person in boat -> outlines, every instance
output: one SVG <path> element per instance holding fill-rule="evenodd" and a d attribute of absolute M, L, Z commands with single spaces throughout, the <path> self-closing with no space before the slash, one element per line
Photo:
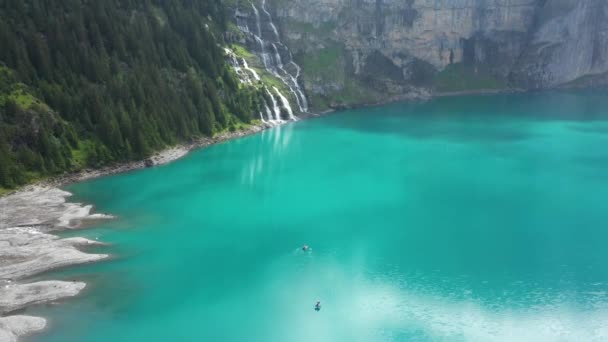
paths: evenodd
<path fill-rule="evenodd" d="M 315 310 L 318 311 L 321 309 L 321 305 L 320 301 L 317 301 L 315 305 Z"/>
<path fill-rule="evenodd" d="M 310 250 L 309 246 L 308 245 L 304 245 L 302 248 L 303 252 L 304 250 L 305 252 Z"/>

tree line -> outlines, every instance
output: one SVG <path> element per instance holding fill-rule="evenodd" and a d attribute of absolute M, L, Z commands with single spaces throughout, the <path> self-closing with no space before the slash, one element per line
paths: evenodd
<path fill-rule="evenodd" d="M 164 146 L 202 135 L 210 135 L 225 129 L 233 129 L 241 123 L 248 123 L 259 107 L 260 94 L 253 88 L 242 86 L 226 62 L 222 48 L 222 36 L 227 24 L 225 10 L 220 0 L 105 0 L 101 1 L 73 0 L 52 1 L 42 0 L 0 0 L 0 187 L 13 187 L 37 177 L 145 157 Z"/>

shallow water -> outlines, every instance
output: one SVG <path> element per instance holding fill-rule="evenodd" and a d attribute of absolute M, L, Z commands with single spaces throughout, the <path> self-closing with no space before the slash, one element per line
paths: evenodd
<path fill-rule="evenodd" d="M 447 98 L 419 104 L 400 104 L 356 110 L 291 124 L 202 150 L 170 165 L 69 186 L 79 200 L 94 203 L 100 211 L 115 214 L 119 219 L 94 229 L 72 233 L 111 242 L 113 247 L 102 249 L 116 256 L 113 261 L 65 270 L 48 277 L 89 281 L 90 287 L 84 295 L 55 306 L 38 307 L 25 312 L 48 316 L 51 324 L 47 333 L 31 338 L 35 341 L 396 341 L 588 341 L 608 339 L 608 202 L 608 94 L 600 92 L 549 93 Z M 298 250 L 304 243 L 312 247 L 310 254 Z M 318 313 L 312 308 L 317 299 L 324 305 Z"/>

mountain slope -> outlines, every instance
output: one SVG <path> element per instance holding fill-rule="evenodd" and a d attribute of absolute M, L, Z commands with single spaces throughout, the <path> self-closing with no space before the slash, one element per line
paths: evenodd
<path fill-rule="evenodd" d="M 295 60 L 302 65 L 305 87 L 314 107 L 321 109 L 327 107 L 384 101 L 418 93 L 422 90 L 442 92 L 497 89 L 537 89 L 567 86 L 584 86 L 608 84 L 608 1 L 601 0 L 294 0 L 268 0 L 270 10 L 277 23 L 282 38 L 293 52 Z M 251 12 L 246 5 L 240 10 Z"/>
<path fill-rule="evenodd" d="M 71 0 L 52 2 L 40 0 L 0 0 L 0 187 L 12 187 L 39 177 L 78 169 L 87 166 L 94 167 L 109 163 L 146 157 L 152 150 L 200 135 L 210 135 L 225 129 L 234 129 L 252 119 L 251 114 L 259 110 L 259 90 L 242 85 L 227 62 L 221 45 L 226 27 L 225 9 L 220 1 L 105 0 L 101 1 Z"/>

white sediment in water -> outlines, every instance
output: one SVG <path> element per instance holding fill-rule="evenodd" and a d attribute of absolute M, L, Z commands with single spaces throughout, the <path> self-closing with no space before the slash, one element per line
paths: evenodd
<path fill-rule="evenodd" d="M 16 342 L 18 337 L 21 336 L 27 335 L 33 332 L 39 331 L 45 328 L 46 324 L 46 320 L 44 318 L 20 315 L 15 315 L 17 316 L 0 317 L 0 342 Z"/>
<path fill-rule="evenodd" d="M 0 314 L 3 314 L 15 311 L 31 305 L 57 300 L 61 298 L 75 296 L 87 286 L 82 282 L 54 281 L 42 281 L 40 282 L 25 284 L 14 284 L 10 283 L 5 285 L 0 285 L 0 290 L 4 293 L 0 297 Z"/>
<path fill-rule="evenodd" d="M 72 195 L 68 192 L 56 188 L 36 186 L 32 186 L 27 189 L 6 197 L 0 198 L 0 229 L 5 228 L 21 226 L 35 226 L 40 231 L 44 231 L 48 228 L 56 229 L 61 228 L 73 228 L 79 225 L 82 221 L 89 220 L 112 218 L 112 216 L 99 214 L 91 214 L 93 207 L 89 205 L 83 205 L 79 203 L 70 203 L 65 200 Z"/>
<path fill-rule="evenodd" d="M 32 227 L 14 227 L 0 230 L 0 260 L 9 262 L 3 262 L 0 267 L 0 281 L 8 281 L 17 280 L 53 269 L 78 264 L 88 263 L 108 258 L 106 254 L 91 254 L 82 252 L 77 248 L 99 245 L 103 245 L 96 241 L 75 237 L 62 239 L 54 235 L 43 233 Z M 2 297 L 4 293 L 0 293 L 0 303 L 3 302 Z"/>
<path fill-rule="evenodd" d="M 111 218 L 112 216 L 92 213 L 92 206 L 65 202 L 71 193 L 55 188 L 35 186 L 0 199 L 0 314 L 5 314 L 35 304 L 42 303 L 76 295 L 85 287 L 85 283 L 73 282 L 48 281 L 33 283 L 23 283 L 19 280 L 50 270 L 72 265 L 98 261 L 109 257 L 104 254 L 91 254 L 83 252 L 80 248 L 102 244 L 95 241 L 76 237 L 63 239 L 47 233 L 54 230 L 75 228 L 87 221 Z M 15 341 L 18 336 L 44 328 L 46 321 L 42 318 L 23 316 L 0 317 L 0 341 Z"/>
<path fill-rule="evenodd" d="M 57 268 L 99 261 L 109 257 L 104 254 L 90 254 L 82 251 L 84 247 L 105 245 L 100 242 L 77 237 L 63 239 L 47 233 L 54 231 L 78 228 L 84 224 L 99 220 L 112 218 L 112 216 L 92 212 L 93 206 L 66 202 L 71 194 L 48 184 L 59 185 L 152 166 L 165 164 L 180 158 L 196 147 L 205 147 L 221 141 L 258 132 L 271 125 L 254 126 L 241 131 L 221 133 L 212 138 L 203 138 L 189 144 L 166 149 L 157 153 L 149 159 L 93 170 L 89 170 L 45 182 L 41 185 L 29 186 L 13 194 L 0 198 L 0 315 L 4 315 L 20 308 L 76 295 L 84 288 L 84 284 L 79 282 L 62 282 L 50 281 L 31 283 L 22 280 L 34 275 Z M 43 329 L 46 324 L 45 318 L 19 315 L 0 317 L 0 342 L 14 342 L 19 337 Z"/>

